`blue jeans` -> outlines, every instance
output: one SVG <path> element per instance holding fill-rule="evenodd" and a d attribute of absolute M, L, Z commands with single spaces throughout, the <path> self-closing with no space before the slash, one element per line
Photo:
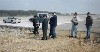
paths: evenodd
<path fill-rule="evenodd" d="M 49 36 L 56 37 L 55 28 L 57 27 L 50 26 L 50 32 Z"/>
<path fill-rule="evenodd" d="M 74 25 L 72 22 L 71 34 L 71 36 L 76 37 L 77 35 L 77 25 Z"/>
<path fill-rule="evenodd" d="M 87 26 L 86 29 L 87 27 L 86 38 L 90 38 L 90 34 L 91 32 L 92 26 Z"/>

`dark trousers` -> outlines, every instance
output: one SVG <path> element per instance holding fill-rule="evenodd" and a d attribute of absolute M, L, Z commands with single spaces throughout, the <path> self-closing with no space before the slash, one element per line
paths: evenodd
<path fill-rule="evenodd" d="M 39 32 L 38 31 L 38 27 L 34 26 L 34 31 L 33 32 L 34 34 L 38 34 Z"/>
<path fill-rule="evenodd" d="M 47 40 L 47 29 L 45 30 L 43 30 L 43 35 L 42 39 L 45 40 Z"/>
<path fill-rule="evenodd" d="M 87 27 L 86 38 L 90 38 L 90 37 L 92 26 L 87 26 L 86 29 Z"/>
<path fill-rule="evenodd" d="M 55 28 L 57 27 L 50 26 L 50 32 L 49 36 L 54 37 L 56 37 Z"/>

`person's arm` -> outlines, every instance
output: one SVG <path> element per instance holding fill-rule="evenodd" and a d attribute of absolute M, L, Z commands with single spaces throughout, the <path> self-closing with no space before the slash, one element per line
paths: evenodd
<path fill-rule="evenodd" d="M 93 23 L 93 18 L 91 17 L 92 25 Z"/>
<path fill-rule="evenodd" d="M 76 23 L 78 23 L 78 19 L 76 17 L 74 21 Z"/>
<path fill-rule="evenodd" d="M 56 17 L 56 27 L 57 25 L 57 15 Z"/>
<path fill-rule="evenodd" d="M 85 25 L 87 25 L 87 16 L 86 19 Z"/>
<path fill-rule="evenodd" d="M 74 18 L 72 18 L 71 22 L 73 22 Z"/>
<path fill-rule="evenodd" d="M 46 21 L 46 27 L 48 30 L 48 18 Z"/>
<path fill-rule="evenodd" d="M 51 23 L 51 17 L 49 23 L 50 25 Z"/>
<path fill-rule="evenodd" d="M 91 25 L 92 27 L 93 22 L 93 18 L 91 16 L 90 19 L 89 25 Z"/>
<path fill-rule="evenodd" d="M 49 28 L 48 27 L 48 19 L 45 19 L 44 22 L 45 29 Z"/>
<path fill-rule="evenodd" d="M 72 21 L 74 23 L 78 23 L 78 22 L 77 18 L 73 18 Z"/>

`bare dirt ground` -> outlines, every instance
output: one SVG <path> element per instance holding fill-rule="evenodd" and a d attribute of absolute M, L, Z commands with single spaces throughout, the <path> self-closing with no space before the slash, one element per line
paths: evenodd
<path fill-rule="evenodd" d="M 85 32 L 78 32 L 78 36 L 77 38 L 73 38 L 69 37 L 69 31 L 63 30 L 57 30 L 57 37 L 56 39 L 52 39 L 50 38 L 47 40 L 41 40 L 42 35 L 41 30 L 39 30 L 40 34 L 39 35 L 35 35 L 30 32 L 23 33 L 23 35 L 20 35 L 10 34 L 10 32 L 8 32 L 4 34 L 4 32 L 2 32 L 2 34 L 0 36 L 0 52 L 99 52 L 100 50 L 100 43 L 95 42 L 94 45 L 95 46 L 92 46 L 90 40 L 83 39 L 85 36 Z M 95 34 L 97 33 L 93 33 L 91 34 Z"/>

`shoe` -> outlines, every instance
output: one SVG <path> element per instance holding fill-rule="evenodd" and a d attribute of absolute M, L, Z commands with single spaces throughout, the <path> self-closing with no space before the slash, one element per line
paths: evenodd
<path fill-rule="evenodd" d="M 49 34 L 49 37 L 51 37 L 51 34 Z"/>
<path fill-rule="evenodd" d="M 90 39 L 90 37 L 87 38 Z"/>
<path fill-rule="evenodd" d="M 77 36 L 74 37 L 77 38 Z"/>
<path fill-rule="evenodd" d="M 45 40 L 43 37 L 41 40 Z"/>
<path fill-rule="evenodd" d="M 41 41 L 42 40 L 45 38 L 41 37 Z"/>
<path fill-rule="evenodd" d="M 51 38 L 56 39 L 54 38 L 57 38 L 52 36 Z"/>
<path fill-rule="evenodd" d="M 86 36 L 84 39 L 88 39 Z"/>
<path fill-rule="evenodd" d="M 36 34 L 36 32 L 33 32 L 33 34 Z"/>
<path fill-rule="evenodd" d="M 43 36 L 41 40 L 47 40 L 49 38 L 43 38 Z"/>
<path fill-rule="evenodd" d="M 86 38 L 89 39 L 90 39 L 90 37 Z"/>
<path fill-rule="evenodd" d="M 70 36 L 68 37 L 72 37 L 74 36 Z"/>

